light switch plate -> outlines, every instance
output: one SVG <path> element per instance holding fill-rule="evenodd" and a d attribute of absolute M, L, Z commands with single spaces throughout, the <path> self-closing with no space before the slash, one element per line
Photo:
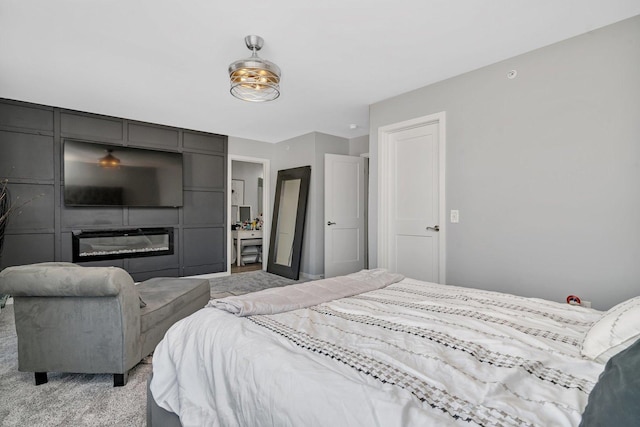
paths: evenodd
<path fill-rule="evenodd" d="M 453 223 L 459 223 L 459 210 L 451 210 L 450 215 L 450 222 Z"/>

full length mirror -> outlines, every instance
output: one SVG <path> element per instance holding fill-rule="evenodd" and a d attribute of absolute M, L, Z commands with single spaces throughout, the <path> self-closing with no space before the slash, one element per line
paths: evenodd
<path fill-rule="evenodd" d="M 266 271 L 297 280 L 299 275 L 302 245 L 311 170 L 310 166 L 296 168 L 278 171 L 272 227 L 270 242 L 270 252 Z"/>

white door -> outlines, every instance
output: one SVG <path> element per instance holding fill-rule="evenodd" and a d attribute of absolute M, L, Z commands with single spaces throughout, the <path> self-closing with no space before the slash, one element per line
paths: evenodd
<path fill-rule="evenodd" d="M 343 275 L 358 271 L 364 268 L 365 260 L 365 158 L 359 157 L 329 154 L 325 154 L 325 212 L 324 219 L 325 239 L 324 274 L 326 278 Z"/>
<path fill-rule="evenodd" d="M 408 277 L 431 282 L 439 283 L 439 229 L 440 225 L 439 178 L 439 124 L 436 122 L 403 129 L 388 134 L 386 149 L 388 172 L 388 203 L 387 207 L 388 225 L 387 260 L 389 270 L 403 274 Z"/>

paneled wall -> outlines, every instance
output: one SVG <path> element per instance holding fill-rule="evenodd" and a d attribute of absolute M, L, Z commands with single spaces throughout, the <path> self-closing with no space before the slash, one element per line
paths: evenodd
<path fill-rule="evenodd" d="M 174 254 L 170 255 L 88 263 L 82 265 L 114 265 L 129 271 L 136 280 L 159 276 L 182 276 L 226 271 L 226 209 L 225 205 L 227 140 L 226 136 L 140 122 L 15 101 L 0 99 L 0 179 L 7 177 L 14 205 L 20 205 L 21 201 L 32 201 L 11 216 L 6 232 L 0 267 L 48 261 L 71 261 L 72 231 L 146 227 L 174 227 Z M 69 139 L 178 152 L 183 153 L 183 190 L 184 206 L 179 208 L 78 207 L 65 207 L 63 201 L 63 178 L 62 149 L 65 139 Z"/>

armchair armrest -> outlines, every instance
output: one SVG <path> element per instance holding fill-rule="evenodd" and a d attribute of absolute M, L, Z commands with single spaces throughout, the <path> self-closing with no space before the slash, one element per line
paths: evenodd
<path fill-rule="evenodd" d="M 133 289 L 134 283 L 130 275 L 122 269 L 115 267 L 82 267 L 69 263 L 43 263 L 23 266 L 8 267 L 0 273 L 0 292 L 17 297 L 94 297 L 117 296 L 125 286 Z"/>

